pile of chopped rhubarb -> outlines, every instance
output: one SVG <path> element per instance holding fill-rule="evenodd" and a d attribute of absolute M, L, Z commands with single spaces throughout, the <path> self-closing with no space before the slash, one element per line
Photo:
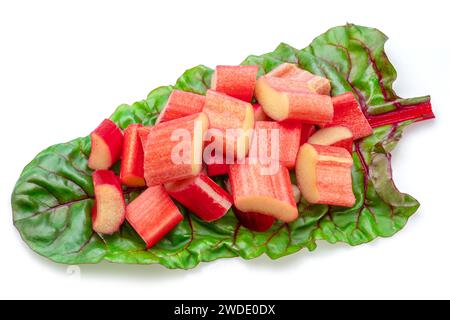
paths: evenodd
<path fill-rule="evenodd" d="M 309 203 L 348 207 L 355 206 L 355 196 L 352 188 L 353 142 L 372 134 L 372 126 L 361 109 L 357 99 L 351 92 L 332 97 L 330 80 L 301 69 L 294 64 L 284 63 L 265 75 L 258 77 L 258 66 L 218 66 L 212 76 L 211 87 L 204 96 L 174 89 L 154 126 L 130 125 L 123 133 L 113 121 L 105 120 L 91 135 L 91 152 L 88 166 L 94 170 L 93 179 L 96 200 L 92 213 L 92 224 L 94 231 L 104 234 L 118 232 L 125 219 L 151 248 L 183 219 L 176 201 L 204 221 L 212 222 L 222 218 L 231 208 L 241 225 L 256 232 L 266 231 L 278 220 L 287 223 L 299 218 L 298 204 L 302 198 Z M 127 204 L 123 194 L 123 186 L 143 189 L 141 195 Z M 214 176 L 228 176 L 223 187 L 213 180 Z M 120 160 L 120 177 L 116 176 L 111 168 Z M 295 171 L 296 183 L 292 183 L 290 171 Z"/>

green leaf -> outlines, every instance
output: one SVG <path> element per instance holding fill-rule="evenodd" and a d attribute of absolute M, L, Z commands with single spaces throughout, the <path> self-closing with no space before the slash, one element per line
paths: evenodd
<path fill-rule="evenodd" d="M 419 203 L 412 197 L 398 191 L 393 182 L 390 165 L 391 152 L 399 141 L 404 128 L 415 121 L 413 120 L 376 128 L 373 135 L 357 143 L 354 151 L 353 186 L 357 201 L 353 208 L 328 207 L 324 205 L 310 205 L 303 200 L 299 207 L 300 218 L 289 224 L 276 223 L 269 231 L 261 233 L 252 232 L 239 225 L 231 209 L 224 218 L 212 223 L 206 223 L 178 204 L 185 219 L 153 248 L 147 251 L 144 243 L 126 222 L 119 232 L 110 236 L 100 236 L 92 231 L 90 213 L 93 203 L 93 189 L 90 170 L 87 166 L 90 144 L 90 137 L 80 138 L 70 142 L 53 146 L 40 153 L 24 170 L 13 191 L 12 202 L 14 223 L 26 243 L 36 252 L 57 262 L 70 264 L 97 263 L 104 260 L 119 263 L 153 264 L 158 263 L 170 268 L 192 268 L 201 263 L 221 258 L 240 257 L 250 260 L 264 254 L 275 259 L 294 253 L 302 249 L 315 250 L 317 240 L 325 240 L 331 243 L 341 242 L 356 245 L 371 241 L 378 237 L 389 237 L 403 228 L 409 217 L 419 208 Z M 354 92 L 367 115 L 376 115 L 393 111 L 403 104 L 412 107 L 430 98 L 400 99 L 391 88 L 397 74 L 384 52 L 385 35 L 375 29 L 352 25 L 348 25 L 331 29 L 314 40 L 311 45 L 300 51 L 286 44 L 279 45 L 273 52 L 257 56 L 249 56 L 242 64 L 259 66 L 260 75 L 268 72 L 283 62 L 295 63 L 306 70 L 331 79 L 333 95 L 349 91 Z M 119 106 L 111 117 L 123 130 L 132 123 L 153 124 L 173 89 L 204 94 L 209 87 L 213 70 L 204 66 L 198 66 L 185 72 L 173 86 L 160 87 L 150 92 L 146 99 L 132 104 Z M 127 201 L 132 201 L 141 191 L 134 189 L 124 189 Z"/>

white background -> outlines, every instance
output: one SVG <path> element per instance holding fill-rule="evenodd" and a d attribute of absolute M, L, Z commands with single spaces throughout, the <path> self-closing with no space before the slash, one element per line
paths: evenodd
<path fill-rule="evenodd" d="M 0 122 L 1 137 L 0 224 L 0 298 L 118 298 L 187 299 L 225 298 L 244 299 L 355 298 L 450 298 L 450 252 L 449 167 L 450 109 L 447 101 L 450 93 L 449 72 L 449 11 L 444 6 L 447 1 L 279 1 L 117 1 L 2 1 L 0 5 Z M 395 179 L 400 191 L 413 194 L 423 205 L 402 231 L 392 238 L 379 240 L 355 248 L 321 243 L 315 253 L 304 251 L 277 261 L 264 257 L 251 261 L 233 259 L 204 264 L 191 271 L 167 270 L 159 266 L 128 266 L 107 264 L 81 267 L 81 274 L 73 276 L 66 266 L 54 264 L 32 252 L 22 241 L 12 224 L 10 197 L 14 185 L 23 167 L 40 151 L 50 145 L 86 135 L 120 103 L 141 100 L 152 89 L 160 85 L 173 84 L 185 69 L 201 64 L 213 67 L 217 64 L 239 64 L 248 54 L 260 54 L 273 50 L 282 40 L 298 48 L 306 47 L 313 38 L 329 28 L 349 22 L 378 28 L 390 36 L 386 51 L 399 73 L 395 87 L 399 95 L 409 97 L 431 94 L 437 120 L 417 124 L 407 130 L 393 157 Z"/>

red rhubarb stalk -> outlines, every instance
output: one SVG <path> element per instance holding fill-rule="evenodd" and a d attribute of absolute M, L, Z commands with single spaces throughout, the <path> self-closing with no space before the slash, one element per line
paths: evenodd
<path fill-rule="evenodd" d="M 372 128 L 362 111 L 360 107 L 358 102 L 352 92 L 348 92 L 334 97 L 332 99 L 334 111 L 333 121 L 325 126 L 327 127 L 338 126 L 343 126 L 348 128 L 352 131 L 354 141 L 364 137 L 368 136 L 372 134 Z"/>
<path fill-rule="evenodd" d="M 91 151 L 88 166 L 94 170 L 106 170 L 113 166 L 120 158 L 122 152 L 123 136 L 121 131 L 113 121 L 106 119 L 97 127 L 91 135 Z"/>
<path fill-rule="evenodd" d="M 317 124 L 325 124 L 333 121 L 333 106 L 330 96 L 317 94 L 308 87 L 304 82 L 289 79 L 263 76 L 258 79 L 255 90 L 255 96 L 263 108 L 265 113 L 271 118 L 277 121 L 292 120 L 299 120 L 306 123 Z"/>
<path fill-rule="evenodd" d="M 316 204 L 324 204 L 348 207 L 352 207 L 355 202 L 355 198 L 352 187 L 352 181 L 351 170 L 353 163 L 351 154 L 344 148 L 330 146 L 314 145 L 307 143 L 300 148 L 297 160 L 296 171 L 297 182 L 303 196 L 309 203 Z"/>
<path fill-rule="evenodd" d="M 219 164 L 214 163 L 210 164 L 207 164 L 207 170 L 208 176 L 212 177 L 221 175 L 225 175 L 228 174 L 228 165 L 224 163 L 223 164 Z"/>
<path fill-rule="evenodd" d="M 174 90 L 171 94 L 164 108 L 161 112 L 156 122 L 156 124 L 175 119 L 180 118 L 197 113 L 201 112 L 203 108 L 205 101 L 205 96 L 183 91 L 179 90 Z"/>
<path fill-rule="evenodd" d="M 138 128 L 138 134 L 143 148 L 144 150 L 147 142 L 147 138 L 151 130 L 152 126 L 145 126 Z"/>
<path fill-rule="evenodd" d="M 302 123 L 301 129 L 300 146 L 307 142 L 310 136 L 311 136 L 316 132 L 316 128 L 313 124 L 309 124 L 305 123 L 303 125 Z"/>
<path fill-rule="evenodd" d="M 236 217 L 241 224 L 248 229 L 257 232 L 264 232 L 270 229 L 276 220 L 275 218 L 271 216 L 253 212 L 244 212 L 237 210 L 239 209 L 233 208 Z"/>
<path fill-rule="evenodd" d="M 233 204 L 233 200 L 231 196 L 216 183 L 204 173 L 200 173 L 199 175 L 193 178 L 166 184 L 165 188 L 171 197 L 172 197 L 182 204 L 203 220 L 209 222 L 217 220 L 221 218 L 226 214 Z"/>
<path fill-rule="evenodd" d="M 275 217 L 285 222 L 289 222 L 295 220 L 298 216 L 298 212 L 293 193 L 293 191 L 288 169 L 285 167 L 279 166 L 275 172 L 266 172 L 264 167 L 258 164 L 234 164 L 229 166 L 229 176 L 235 205 L 237 209 L 243 212 L 255 212 Z"/>
<path fill-rule="evenodd" d="M 104 234 L 111 234 L 119 230 L 120 227 L 124 221 L 125 217 L 125 202 L 122 189 L 119 180 L 112 171 L 104 170 L 98 170 L 93 173 L 93 179 L 95 198 L 95 203 L 92 212 L 92 221 L 93 231 Z"/>
<path fill-rule="evenodd" d="M 352 131 L 348 128 L 343 126 L 335 126 L 323 128 L 314 133 L 308 140 L 309 144 L 323 145 L 330 146 L 341 147 L 352 153 L 353 147 L 353 135 Z"/>
<path fill-rule="evenodd" d="M 211 81 L 211 89 L 228 95 L 247 102 L 251 102 L 253 96 L 258 70 L 258 66 L 217 66 Z"/>
<path fill-rule="evenodd" d="M 120 175 L 120 179 L 123 184 L 130 187 L 141 187 L 145 186 L 144 171 L 143 166 L 144 156 L 143 149 L 140 138 L 138 132 L 142 125 L 138 124 L 130 124 L 124 132 L 124 139 Z"/>
<path fill-rule="evenodd" d="M 208 154 L 208 152 L 204 152 L 204 163 L 205 161 L 208 176 L 212 177 L 222 175 L 228 174 L 228 166 L 226 163 L 226 159 L 225 155 L 220 151 L 222 150 L 211 150 L 211 154 Z M 213 146 L 211 144 L 207 146 L 208 149 Z"/>
<path fill-rule="evenodd" d="M 283 63 L 271 71 L 265 76 L 294 80 L 304 83 L 311 89 L 318 94 L 326 95 L 330 94 L 331 87 L 331 83 L 327 78 L 318 76 L 300 68 L 294 64 L 287 63 Z"/>
<path fill-rule="evenodd" d="M 280 164 L 290 169 L 294 168 L 297 154 L 300 146 L 301 132 L 301 124 L 297 123 L 280 123 L 272 121 L 257 121 L 255 124 L 255 129 L 252 141 L 251 152 L 250 157 L 254 156 L 260 160 L 259 163 L 266 163 L 268 159 L 279 161 Z"/>
<path fill-rule="evenodd" d="M 259 213 L 253 212 L 243 212 L 239 210 L 234 206 L 233 211 L 240 224 L 250 230 L 257 232 L 264 232 L 271 228 L 274 223 L 275 223 L 276 219 L 271 216 Z M 226 179 L 225 184 L 226 190 L 230 193 L 232 193 L 232 189 L 230 181 Z"/>
<path fill-rule="evenodd" d="M 202 168 L 203 140 L 204 135 L 208 127 L 208 117 L 203 113 L 199 113 L 193 115 L 161 123 L 155 126 L 139 131 L 142 133 L 148 130 L 148 134 L 146 138 L 144 150 L 144 174 L 146 182 L 148 186 L 158 185 L 173 181 L 190 178 L 199 174 Z"/>
<path fill-rule="evenodd" d="M 148 248 L 152 247 L 171 230 L 184 218 L 165 190 L 163 186 L 154 186 L 149 188 L 126 207 L 126 219 L 145 242 Z"/>
<path fill-rule="evenodd" d="M 252 104 L 212 90 L 208 90 L 206 96 L 206 100 L 203 112 L 208 116 L 210 127 L 215 130 L 209 132 L 214 134 L 212 134 L 211 140 L 218 142 L 222 150 L 217 151 L 224 151 L 230 157 L 244 158 L 248 152 L 250 141 L 250 130 L 254 128 L 254 110 Z M 237 131 L 236 135 L 230 134 L 230 131 Z"/>
<path fill-rule="evenodd" d="M 405 106 L 397 105 L 395 110 L 383 114 L 377 115 L 371 115 L 367 116 L 368 121 L 370 125 L 374 128 L 386 125 L 396 124 L 404 121 L 411 120 L 418 122 L 426 120 L 435 118 L 434 114 L 432 110 L 432 106 L 429 97 L 427 101 L 413 105 L 407 105 Z"/>

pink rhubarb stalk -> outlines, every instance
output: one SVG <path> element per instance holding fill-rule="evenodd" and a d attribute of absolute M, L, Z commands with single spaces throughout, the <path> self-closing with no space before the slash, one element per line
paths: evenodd
<path fill-rule="evenodd" d="M 301 124 L 289 123 L 280 123 L 272 121 L 257 121 L 255 124 L 255 129 L 252 142 L 251 153 L 255 152 L 260 160 L 264 163 L 263 157 L 267 157 L 273 159 L 275 155 L 278 158 L 273 160 L 279 161 L 280 164 L 290 169 L 294 168 L 297 155 L 300 146 L 301 132 Z M 271 154 L 274 150 L 277 154 Z M 275 141 L 271 138 L 276 138 Z"/>
<path fill-rule="evenodd" d="M 95 198 L 95 203 L 92 212 L 92 225 L 95 232 L 103 234 L 111 234 L 119 230 L 120 227 L 124 221 L 125 217 L 125 202 L 122 189 L 119 180 L 113 172 L 108 170 L 98 170 L 93 173 L 93 179 Z"/>
<path fill-rule="evenodd" d="M 165 184 L 165 188 L 169 195 L 175 199 L 199 217 L 208 222 L 214 221 L 220 219 L 226 214 L 233 204 L 233 200 L 231 196 L 216 183 L 204 173 L 200 173 L 199 175 L 193 178 Z"/>
<path fill-rule="evenodd" d="M 217 66 L 211 81 L 211 89 L 228 95 L 247 102 L 251 102 L 253 96 L 258 70 L 258 66 Z"/>
<path fill-rule="evenodd" d="M 285 222 L 289 222 L 295 220 L 298 216 L 298 212 L 293 193 L 293 191 L 288 169 L 285 167 L 280 166 L 278 170 L 270 174 L 266 173 L 264 167 L 258 164 L 234 164 L 229 166 L 229 177 L 233 195 L 234 203 L 237 209 L 243 212 L 254 212 L 275 217 Z"/>
<path fill-rule="evenodd" d="M 144 155 L 143 148 L 139 137 L 138 130 L 143 126 L 140 124 L 131 124 L 124 130 L 124 139 L 122 157 L 120 175 L 120 179 L 123 184 L 130 187 L 141 187 L 145 186 L 144 171 L 143 167 Z"/>
<path fill-rule="evenodd" d="M 338 206 L 351 207 L 355 204 L 355 198 L 352 187 L 352 179 L 351 170 L 353 163 L 352 155 L 344 148 L 330 146 L 314 145 L 307 143 L 300 148 L 297 160 L 296 171 L 297 182 L 302 195 L 310 204 L 325 204 Z"/>
<path fill-rule="evenodd" d="M 372 128 L 367 120 L 360 107 L 358 102 L 352 92 L 348 92 L 334 97 L 332 99 L 334 111 L 333 121 L 325 126 L 327 127 L 338 126 L 343 126 L 348 128 L 352 131 L 354 140 L 357 140 L 372 134 Z"/>
<path fill-rule="evenodd" d="M 319 94 L 326 95 L 330 95 L 331 87 L 330 81 L 326 78 L 315 75 L 309 72 L 298 67 L 294 64 L 287 63 L 283 63 L 274 69 L 265 76 L 274 77 L 295 80 L 304 83 L 311 89 L 315 92 Z"/>
<path fill-rule="evenodd" d="M 404 106 L 397 104 L 395 110 L 383 114 L 377 115 L 368 115 L 367 119 L 370 125 L 374 128 L 386 125 L 397 124 L 401 122 L 409 120 L 413 120 L 417 122 L 435 118 L 434 114 L 432 110 L 432 106 L 429 98 L 425 101 L 420 103 L 409 105 Z"/>
<path fill-rule="evenodd" d="M 202 111 L 205 101 L 205 96 L 179 90 L 174 90 L 171 94 L 164 108 L 161 112 L 156 122 L 157 124 L 191 115 Z"/>
<path fill-rule="evenodd" d="M 327 124 L 333 120 L 333 105 L 330 97 L 326 95 L 321 95 L 314 92 L 304 83 L 295 80 L 273 77 L 263 76 L 258 79 L 255 90 L 255 96 L 263 108 L 265 113 L 271 118 L 277 121 L 292 120 L 298 120 L 306 123 L 317 124 Z"/>
<path fill-rule="evenodd" d="M 91 151 L 88 166 L 94 170 L 106 170 L 113 166 L 120 158 L 122 152 L 123 136 L 122 132 L 115 123 L 108 119 L 106 119 L 97 127 L 91 135 Z"/>
<path fill-rule="evenodd" d="M 248 152 L 250 141 L 250 130 L 254 128 L 254 110 L 252 104 L 212 90 L 208 90 L 206 96 L 206 100 L 203 112 L 208 116 L 210 127 L 214 131 L 211 138 L 219 144 L 222 152 L 233 158 L 235 157 L 242 158 L 246 156 Z M 231 131 L 236 131 L 235 135 L 229 133 Z"/>
<path fill-rule="evenodd" d="M 158 185 L 195 176 L 200 173 L 202 166 L 203 144 L 204 136 L 208 126 L 208 117 L 203 113 L 198 113 L 193 115 L 161 123 L 155 126 L 140 130 L 141 138 L 145 142 L 144 153 L 144 173 L 146 182 L 148 186 Z M 146 138 L 143 137 L 147 134 Z"/>
<path fill-rule="evenodd" d="M 270 229 L 276 220 L 274 217 L 268 215 L 252 212 L 244 212 L 237 210 L 239 209 L 234 208 L 234 212 L 236 217 L 241 224 L 243 226 L 252 231 L 259 232 L 264 232 Z"/>
<path fill-rule="evenodd" d="M 145 242 L 148 248 L 152 247 L 181 221 L 183 220 L 183 216 L 178 209 L 165 190 L 163 186 L 154 186 L 149 188 L 127 206 L 126 211 L 126 218 L 129 223 Z"/>

